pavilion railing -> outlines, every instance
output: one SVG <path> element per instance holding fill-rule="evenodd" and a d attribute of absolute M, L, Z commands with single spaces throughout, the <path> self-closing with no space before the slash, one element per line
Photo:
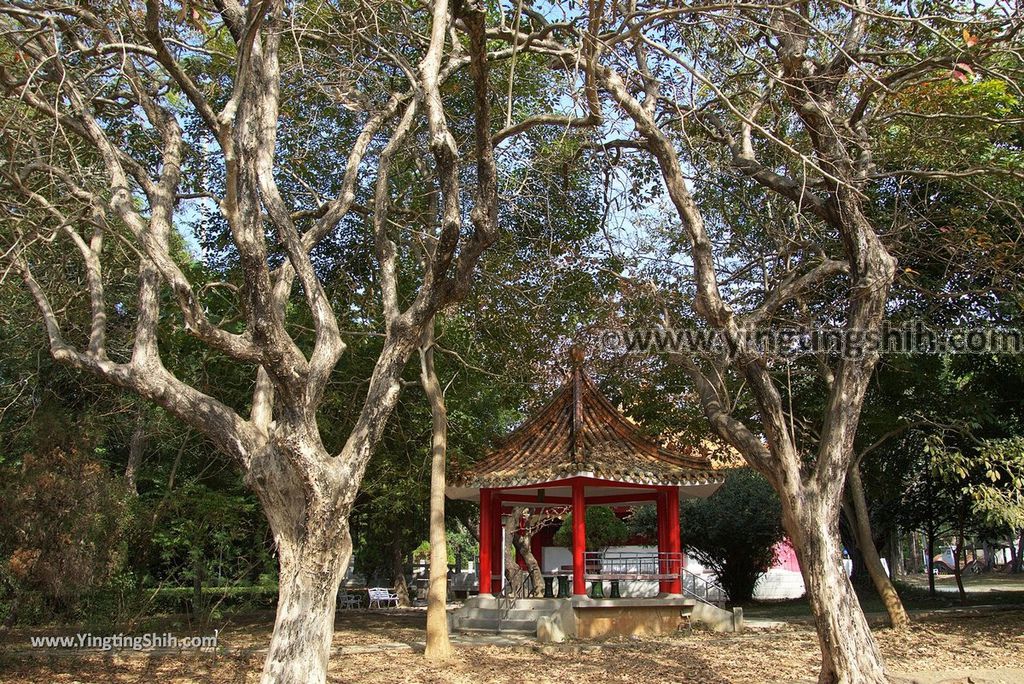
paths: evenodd
<path fill-rule="evenodd" d="M 683 554 L 678 552 L 632 551 L 607 551 L 603 552 L 585 552 L 585 575 L 587 580 L 633 580 L 662 581 L 680 579 L 683 593 L 706 603 L 722 606 L 727 600 L 727 594 L 721 586 L 685 569 L 683 565 Z"/>
<path fill-rule="evenodd" d="M 701 601 L 721 607 L 727 603 L 728 599 L 728 595 L 721 586 L 683 568 L 681 575 L 683 593 L 694 597 Z"/>

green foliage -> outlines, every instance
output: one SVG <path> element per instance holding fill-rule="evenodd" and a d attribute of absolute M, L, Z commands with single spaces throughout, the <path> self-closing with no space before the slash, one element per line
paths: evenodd
<path fill-rule="evenodd" d="M 230 585 L 242 580 L 253 579 L 271 565 L 266 545 L 257 543 L 265 532 L 262 516 L 255 500 L 244 491 L 233 490 L 220 483 L 216 489 L 199 481 L 192 481 L 176 490 L 173 498 L 161 514 L 162 521 L 154 530 L 152 540 L 160 568 L 159 575 L 172 583 L 191 585 L 197 582 L 217 586 Z"/>
<path fill-rule="evenodd" d="M 763 477 L 751 469 L 741 468 L 729 472 L 723 485 L 710 498 L 683 500 L 680 510 L 682 541 L 685 550 L 706 567 L 713 570 L 732 601 L 739 604 L 751 600 L 756 582 L 775 562 L 775 547 L 784 537 L 778 496 Z M 633 531 L 648 537 L 656 537 L 656 511 L 651 505 L 636 509 L 630 521 Z"/>
<path fill-rule="evenodd" d="M 941 439 L 933 438 L 926 447 L 926 452 L 932 455 L 932 474 L 960 496 L 970 500 L 970 509 L 980 525 L 992 528 L 1024 529 L 1024 437 L 1014 437 L 1009 439 L 985 440 L 971 449 L 946 448 Z"/>
<path fill-rule="evenodd" d="M 598 551 L 623 542 L 629 538 L 629 529 L 626 523 L 616 515 L 612 509 L 604 506 L 591 506 L 586 508 L 586 546 L 588 550 Z M 558 545 L 571 548 L 573 540 L 572 527 L 572 515 L 570 512 L 554 535 L 554 542 Z"/>
<path fill-rule="evenodd" d="M 1018 511 L 1014 484 L 1021 471 L 1014 449 L 1019 449 L 1022 430 L 1021 396 L 1024 391 L 1024 364 L 1018 356 L 972 356 L 950 357 L 896 357 L 884 359 L 873 386 L 858 441 L 862 447 L 901 426 L 905 427 L 864 460 L 863 469 L 876 528 L 886 531 L 896 526 L 933 534 L 939 543 L 958 532 L 975 533 L 992 540 L 1017 536 L 1012 529 Z"/>

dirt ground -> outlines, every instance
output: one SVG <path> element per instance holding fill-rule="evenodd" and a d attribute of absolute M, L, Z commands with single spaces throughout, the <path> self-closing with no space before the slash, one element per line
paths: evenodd
<path fill-rule="evenodd" d="M 502 646 L 458 644 L 455 657 L 448 665 L 428 665 L 420 653 L 425 619 L 422 611 L 380 611 L 339 614 L 329 682 L 484 684 L 529 681 L 541 684 L 560 682 L 804 682 L 816 679 L 819 656 L 815 634 L 807 625 L 794 624 L 772 629 L 753 629 L 740 634 L 717 634 L 698 630 L 662 638 L 542 647 L 528 642 Z M 152 682 L 242 684 L 257 681 L 272 622 L 270 614 L 259 614 L 238 622 L 220 624 L 219 653 L 198 652 L 66 651 L 31 649 L 29 636 L 57 632 L 42 630 L 11 631 L 0 637 L 0 683 L 133 683 Z M 1024 610 L 967 617 L 949 615 L 918 621 L 908 633 L 899 635 L 881 628 L 875 633 L 892 673 L 922 683 L 985 682 L 1024 683 Z"/>

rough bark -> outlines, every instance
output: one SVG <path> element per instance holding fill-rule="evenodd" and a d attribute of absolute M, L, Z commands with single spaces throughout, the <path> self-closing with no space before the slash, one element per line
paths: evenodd
<path fill-rule="evenodd" d="M 619 106 L 632 118 L 661 171 L 670 198 L 690 242 L 697 296 L 693 308 L 711 327 L 722 332 L 730 348 L 731 362 L 747 383 L 757 406 L 765 442 L 726 409 L 727 390 L 719 380 L 710 380 L 690 358 L 679 355 L 674 358 L 684 365 L 695 385 L 711 427 L 743 455 L 750 465 L 766 475 L 781 497 L 789 521 L 787 528 L 801 563 L 822 649 L 821 684 L 883 682 L 887 679 L 884 663 L 840 560 L 839 515 L 847 471 L 854 460 L 853 443 L 867 387 L 877 360 L 877 353 L 842 357 L 828 378 L 829 394 L 813 463 L 806 467 L 796 445 L 778 387 L 771 375 L 767 359 L 750 345 L 742 333 L 744 322 L 722 298 L 711 240 L 699 209 L 689 191 L 677 151 L 650 111 L 631 95 L 622 77 L 609 67 L 600 68 L 601 83 Z M 841 141 L 829 136 L 830 124 L 816 101 L 807 101 L 806 90 L 794 87 L 790 94 L 806 127 L 813 130 L 817 152 L 846 173 L 850 184 L 838 183 L 821 205 L 822 216 L 842 238 L 850 267 L 850 288 L 846 326 L 850 330 L 879 331 L 896 265 L 863 212 L 862 199 L 852 184 L 854 170 Z M 773 306 L 798 294 L 789 290 L 768 295 L 764 306 Z"/>
<path fill-rule="evenodd" d="M 792 490 L 783 500 L 783 522 L 798 557 L 818 635 L 823 659 L 818 681 L 822 684 L 842 684 L 883 683 L 888 681 L 883 661 L 851 583 L 842 565 L 842 553 L 838 532 L 838 505 L 831 505 L 812 492 L 804 492 L 802 497 Z"/>
<path fill-rule="evenodd" d="M 898 580 L 905 572 L 902 539 L 898 528 L 894 528 L 889 539 L 890 574 L 893 581 Z"/>
<path fill-rule="evenodd" d="M 847 486 L 852 505 L 857 544 L 863 555 L 868 573 L 886 609 L 891 628 L 898 630 L 904 630 L 910 625 L 910 619 L 894 586 L 886 572 L 874 542 L 859 466 L 855 464 L 848 473 Z"/>
<path fill-rule="evenodd" d="M 280 573 L 279 580 L 279 596 L 273 636 L 261 676 L 261 684 L 295 684 L 325 681 L 329 659 L 338 589 L 353 550 L 345 522 L 345 533 L 329 539 L 324 535 L 306 539 L 299 543 L 287 542 L 278 544 Z"/>
<path fill-rule="evenodd" d="M 445 511 L 446 452 L 447 444 L 447 418 L 443 392 L 434 364 L 433 325 L 426 332 L 423 345 L 420 350 L 421 368 L 421 382 L 430 405 L 432 422 L 431 460 L 430 517 L 429 534 L 430 552 L 425 657 L 430 660 L 443 661 L 449 659 L 452 651 L 448 630 L 447 601 L 447 582 L 448 574 Z"/>
<path fill-rule="evenodd" d="M 519 537 L 519 528 L 525 508 L 515 506 L 503 524 L 505 543 L 502 551 L 504 559 L 506 586 L 510 591 L 518 591 L 524 580 L 528 575 L 520 566 L 517 560 L 517 537 Z"/>

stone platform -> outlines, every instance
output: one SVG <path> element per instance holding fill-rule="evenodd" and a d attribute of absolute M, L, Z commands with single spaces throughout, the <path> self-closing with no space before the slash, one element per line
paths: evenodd
<path fill-rule="evenodd" d="M 451 614 L 451 629 L 457 632 L 474 633 L 534 635 L 542 642 L 561 642 L 567 638 L 600 639 L 621 636 L 653 636 L 673 633 L 693 622 L 701 623 L 717 631 L 740 631 L 742 627 L 742 610 L 729 611 L 689 597 L 666 595 L 648 598 L 593 599 L 582 595 L 568 599 L 521 598 L 510 604 L 501 599 L 488 596 L 475 596 L 467 600 L 463 607 Z"/>

